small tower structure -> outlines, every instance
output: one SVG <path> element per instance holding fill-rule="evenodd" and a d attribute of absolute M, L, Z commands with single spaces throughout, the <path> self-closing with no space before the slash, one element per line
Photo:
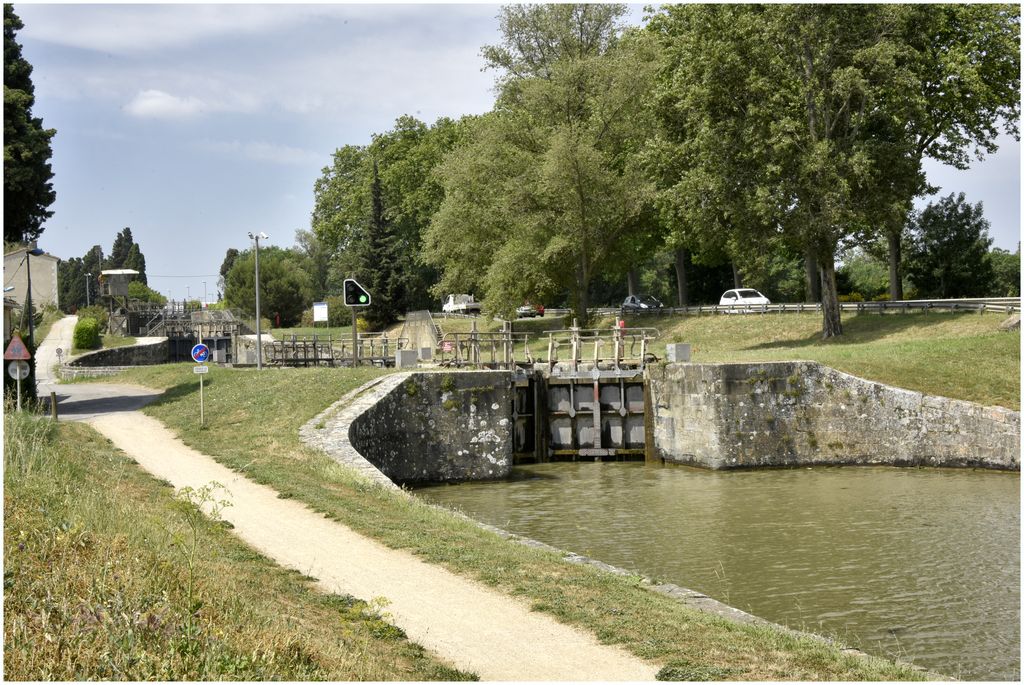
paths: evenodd
<path fill-rule="evenodd" d="M 129 336 L 128 323 L 128 286 L 131 280 L 140 273 L 136 270 L 130 269 L 113 269 L 102 271 L 99 277 L 100 289 L 100 295 L 107 298 L 109 314 L 108 323 L 108 333 L 114 335 Z"/>

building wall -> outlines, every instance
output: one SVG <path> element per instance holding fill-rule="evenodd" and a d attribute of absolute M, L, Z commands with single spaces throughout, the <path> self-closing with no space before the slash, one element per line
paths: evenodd
<path fill-rule="evenodd" d="M 648 367 L 655 454 L 669 461 L 717 469 L 820 464 L 874 464 L 979 467 L 1020 470 L 1020 412 L 900 389 L 861 379 L 809 361 L 756 364 L 667 364 Z"/>
<path fill-rule="evenodd" d="M 32 303 L 37 310 L 48 304 L 59 306 L 57 270 L 58 258 L 47 254 L 36 256 L 27 255 L 30 262 L 32 286 Z M 4 287 L 14 286 L 13 290 L 5 294 L 20 304 L 25 305 L 28 283 L 28 265 L 24 262 L 27 254 L 22 250 L 4 255 Z"/>

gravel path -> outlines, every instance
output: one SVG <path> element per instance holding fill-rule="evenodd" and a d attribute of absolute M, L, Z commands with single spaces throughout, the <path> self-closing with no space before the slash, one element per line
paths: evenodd
<path fill-rule="evenodd" d="M 255 483 L 184 445 L 161 423 L 137 411 L 102 415 L 89 422 L 153 475 L 170 481 L 176 489 L 187 486 L 198 488 L 214 480 L 226 486 L 232 505 L 221 512 L 224 519 L 234 524 L 233 532 L 260 552 L 286 566 L 318 579 L 318 586 L 327 592 L 348 594 L 368 601 L 383 596 L 391 622 L 403 629 L 410 638 L 461 669 L 475 673 L 485 681 L 628 681 L 653 680 L 658 666 L 646 663 L 618 648 L 602 645 L 591 635 L 531 611 L 527 605 L 446 570 L 424 562 L 406 551 L 390 549 L 318 514 L 299 502 L 279 499 L 275 490 Z"/>

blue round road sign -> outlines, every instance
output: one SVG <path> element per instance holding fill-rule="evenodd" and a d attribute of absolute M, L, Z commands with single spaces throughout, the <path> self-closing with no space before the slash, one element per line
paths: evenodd
<path fill-rule="evenodd" d="M 209 357 L 210 351 L 207 345 L 200 343 L 194 346 L 191 351 L 191 356 L 195 362 L 200 363 L 207 361 Z"/>

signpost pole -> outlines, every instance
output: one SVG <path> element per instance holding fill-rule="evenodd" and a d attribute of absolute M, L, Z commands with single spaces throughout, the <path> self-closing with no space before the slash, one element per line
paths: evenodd
<path fill-rule="evenodd" d="M 21 379 L 20 374 L 16 376 L 17 405 L 17 410 L 20 414 L 21 410 Z"/>
<path fill-rule="evenodd" d="M 358 343 L 357 316 L 356 310 L 353 306 L 351 309 L 352 317 L 353 358 L 353 366 L 359 366 Z"/>

